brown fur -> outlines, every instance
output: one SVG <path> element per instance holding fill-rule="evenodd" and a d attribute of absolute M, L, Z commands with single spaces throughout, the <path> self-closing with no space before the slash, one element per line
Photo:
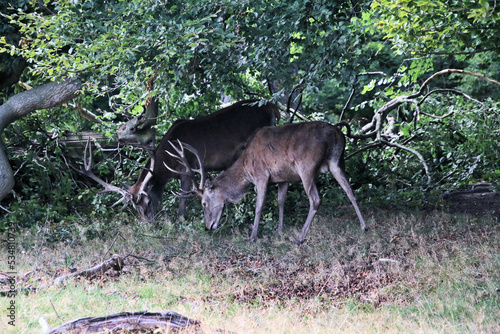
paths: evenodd
<path fill-rule="evenodd" d="M 143 183 L 151 169 L 149 160 L 141 173 L 137 181 L 129 190 L 133 198 L 134 207 L 138 210 L 140 214 L 149 220 L 153 220 L 157 212 L 157 207 L 165 185 L 172 178 L 181 179 L 181 189 L 185 191 L 189 190 L 191 186 L 191 178 L 170 171 L 165 167 L 164 163 L 173 169 L 179 169 L 179 162 L 165 151 L 173 152 L 169 142 L 179 140 L 192 146 L 199 152 L 204 168 L 208 170 L 221 170 L 229 167 L 238 157 L 245 148 L 246 143 L 256 130 L 264 126 L 273 125 L 279 120 L 280 116 L 277 106 L 271 103 L 267 103 L 259 106 L 259 100 L 243 100 L 206 116 L 191 120 L 180 120 L 175 122 L 164 136 L 153 153 L 155 162 L 152 170 L 153 176 L 144 187 Z M 179 215 L 183 215 L 185 211 L 185 198 L 180 198 Z M 195 162 L 194 155 L 187 156 L 191 164 Z M 143 187 L 147 196 L 142 195 L 139 191 Z"/>
<path fill-rule="evenodd" d="M 282 231 L 284 203 L 289 182 L 295 182 L 302 181 L 305 190 L 310 202 L 310 210 L 298 241 L 303 242 L 320 203 L 320 197 L 314 179 L 318 174 L 330 171 L 347 194 L 354 207 L 360 221 L 361 227 L 365 231 L 365 223 L 357 205 L 354 195 L 345 175 L 344 164 L 345 137 L 337 127 L 324 122 L 308 122 L 291 124 L 275 127 L 266 127 L 258 130 L 245 151 L 234 164 L 211 182 L 207 183 L 202 195 L 206 225 L 209 230 L 217 227 L 222 213 L 223 206 L 226 201 L 237 202 L 248 192 L 251 184 L 256 186 L 257 198 L 254 223 L 251 236 L 252 241 L 256 239 L 260 217 L 268 183 L 278 183 L 279 231 Z"/>

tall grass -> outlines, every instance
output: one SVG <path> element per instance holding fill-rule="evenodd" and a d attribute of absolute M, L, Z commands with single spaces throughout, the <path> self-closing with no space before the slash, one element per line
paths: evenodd
<path fill-rule="evenodd" d="M 371 229 L 367 232 L 361 232 L 355 216 L 347 206 L 340 217 L 333 215 L 324 207 L 314 222 L 304 244 L 296 245 L 293 240 L 300 232 L 301 224 L 285 225 L 285 231 L 280 236 L 275 230 L 277 223 L 270 221 L 261 227 L 261 235 L 256 243 L 248 243 L 250 221 L 234 226 L 226 226 L 214 233 L 206 233 L 198 221 L 175 224 L 166 220 L 159 227 L 120 216 L 112 222 L 85 222 L 74 227 L 73 238 L 56 244 L 46 243 L 44 234 L 51 233 L 50 221 L 37 231 L 24 231 L 18 252 L 20 284 L 38 287 L 39 291 L 17 296 L 17 325 L 14 331 L 1 316 L 0 333 L 36 333 L 40 331 L 39 318 L 43 317 L 54 327 L 76 318 L 139 310 L 160 311 L 172 310 L 201 321 L 207 333 L 221 329 L 238 333 L 500 333 L 500 229 L 498 220 L 488 217 L 475 217 L 434 212 L 400 212 L 388 211 L 364 212 Z M 68 273 L 73 269 L 84 269 L 109 257 L 115 253 L 128 257 L 125 271 L 90 280 L 74 279 L 57 286 L 51 284 L 55 275 Z M 0 309 L 5 310 L 8 300 L 0 298 Z"/>

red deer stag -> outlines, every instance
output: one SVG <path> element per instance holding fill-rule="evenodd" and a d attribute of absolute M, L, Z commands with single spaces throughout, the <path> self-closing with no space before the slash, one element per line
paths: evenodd
<path fill-rule="evenodd" d="M 199 189 L 193 189 L 201 197 L 205 218 L 206 228 L 210 230 L 217 229 L 226 200 L 232 203 L 240 201 L 249 190 L 252 183 L 256 186 L 257 196 L 254 222 L 250 239 L 254 241 L 257 237 L 259 223 L 268 183 L 278 183 L 279 224 L 278 231 L 282 232 L 284 204 L 289 182 L 296 182 L 301 180 L 310 202 L 310 209 L 301 233 L 297 241 L 302 244 L 320 204 L 320 197 L 314 180 L 316 176 L 329 170 L 344 190 L 353 205 L 361 224 L 361 230 L 366 230 L 365 222 L 358 207 L 354 194 L 345 175 L 344 164 L 345 137 L 337 127 L 324 122 L 307 122 L 290 124 L 274 127 L 265 127 L 257 131 L 255 135 L 244 152 L 232 166 L 217 176 L 213 181 L 205 179 L 202 167 L 200 171 L 202 178 Z M 189 162 L 185 157 L 184 148 L 176 148 L 178 160 L 182 161 L 187 171 L 182 173 L 186 175 L 194 172 L 189 166 Z M 186 149 L 196 154 L 195 149 L 185 144 Z"/>
<path fill-rule="evenodd" d="M 175 122 L 161 140 L 140 174 L 138 180 L 133 186 L 122 189 L 107 183 L 95 176 L 90 168 L 91 162 L 85 161 L 85 168 L 82 172 L 105 187 L 104 192 L 116 192 L 121 194 L 122 198 L 113 205 L 123 202 L 126 204 L 131 201 L 135 209 L 146 219 L 153 221 L 157 213 L 158 205 L 166 183 L 173 178 L 180 179 L 182 191 L 187 191 L 191 188 L 192 180 L 190 176 L 174 173 L 165 166 L 175 169 L 181 168 L 178 161 L 170 155 L 174 152 L 168 142 L 178 140 L 192 146 L 200 155 L 201 162 L 206 170 L 222 170 L 228 168 L 244 150 L 247 141 L 256 130 L 262 127 L 276 124 L 280 117 L 277 106 L 271 103 L 266 103 L 259 105 L 259 100 L 244 100 L 206 116 L 191 120 L 180 120 Z M 179 215 L 184 215 L 186 198 L 180 197 Z M 191 154 L 186 160 L 190 163 L 195 162 L 195 156 Z"/>

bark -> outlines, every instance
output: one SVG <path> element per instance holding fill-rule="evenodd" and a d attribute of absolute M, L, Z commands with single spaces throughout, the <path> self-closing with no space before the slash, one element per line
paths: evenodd
<path fill-rule="evenodd" d="M 19 93 L 10 98 L 7 102 L 0 106 L 0 135 L 9 124 L 21 118 L 34 111 L 42 109 L 48 109 L 66 102 L 74 98 L 81 88 L 81 84 L 76 78 L 60 82 L 51 82 L 30 90 Z M 4 144 L 0 137 L 0 201 L 11 191 L 14 185 L 14 177 L 12 169 L 9 163 Z"/>
<path fill-rule="evenodd" d="M 110 269 L 113 269 L 120 272 L 124 265 L 123 258 L 115 254 L 111 258 L 107 260 L 102 263 L 88 269 L 62 276 L 57 278 L 54 283 L 55 285 L 59 285 L 67 279 L 73 277 L 84 277 L 89 278 L 100 275 L 104 273 Z"/>
<path fill-rule="evenodd" d="M 196 333 L 199 329 L 199 322 L 172 311 L 166 312 L 150 312 L 145 311 L 141 312 L 125 312 L 99 317 L 90 317 L 78 319 L 60 326 L 48 332 L 48 334 L 64 333 L 68 334 L 87 333 L 164 333 L 176 332 L 183 329 L 189 328 L 193 328 Z"/>
<path fill-rule="evenodd" d="M 144 106 L 144 112 L 139 116 L 133 118 L 119 128 L 117 132 L 118 141 L 124 145 L 129 145 L 138 147 L 154 149 L 155 145 L 155 138 L 156 134 L 155 127 L 159 111 L 159 102 L 157 96 L 149 96 L 146 100 Z M 148 80 L 146 86 L 146 94 L 150 94 L 153 90 L 153 86 L 157 76 L 157 70 L 155 70 L 155 75 Z"/>

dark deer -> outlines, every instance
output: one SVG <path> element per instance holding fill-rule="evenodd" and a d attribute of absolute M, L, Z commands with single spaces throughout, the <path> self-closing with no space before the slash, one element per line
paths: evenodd
<path fill-rule="evenodd" d="M 310 209 L 301 233 L 297 241 L 302 244 L 320 204 L 320 197 L 314 180 L 316 176 L 329 170 L 344 190 L 353 205 L 359 219 L 362 230 L 366 230 L 366 225 L 359 209 L 353 192 L 345 175 L 344 164 L 345 137 L 337 127 L 324 122 L 307 122 L 290 124 L 276 127 L 266 127 L 258 130 L 245 151 L 231 167 L 220 174 L 212 181 L 205 179 L 203 170 L 199 171 L 202 177 L 199 188 L 193 190 L 201 197 L 207 230 L 212 230 L 217 228 L 222 214 L 225 202 L 238 203 L 250 189 L 251 184 L 255 184 L 257 195 L 255 217 L 251 235 L 251 241 L 256 239 L 262 209 L 268 183 L 278 183 L 279 224 L 278 231 L 283 231 L 283 212 L 288 183 L 302 181 L 305 190 L 310 202 Z M 194 171 L 189 169 L 189 162 L 185 157 L 183 149 L 177 148 L 177 157 L 189 172 L 180 172 L 187 175 Z M 196 154 L 192 147 L 186 146 L 187 150 Z"/>
<path fill-rule="evenodd" d="M 84 174 L 92 178 L 105 187 L 104 192 L 117 192 L 123 196 L 115 205 L 122 202 L 126 204 L 131 201 L 135 209 L 146 219 L 153 221 L 157 213 L 158 205 L 166 183 L 173 178 L 180 179 L 181 189 L 186 192 L 191 188 L 192 180 L 190 176 L 172 172 L 166 166 L 176 170 L 182 167 L 176 158 L 171 156 L 174 151 L 168 141 L 179 140 L 190 145 L 200 154 L 198 158 L 191 154 L 186 158 L 188 163 L 193 164 L 199 158 L 205 170 L 222 170 L 228 168 L 244 150 L 248 140 L 256 130 L 262 127 L 276 124 L 280 117 L 277 106 L 271 103 L 263 103 L 256 100 L 244 100 L 204 117 L 191 120 L 178 120 L 170 128 L 159 143 L 155 150 L 151 152 L 151 159 L 147 162 L 136 183 L 126 189 L 119 188 L 103 181 L 93 174 L 90 168 L 91 163 L 86 161 Z M 180 197 L 179 215 L 184 215 L 186 198 Z"/>

